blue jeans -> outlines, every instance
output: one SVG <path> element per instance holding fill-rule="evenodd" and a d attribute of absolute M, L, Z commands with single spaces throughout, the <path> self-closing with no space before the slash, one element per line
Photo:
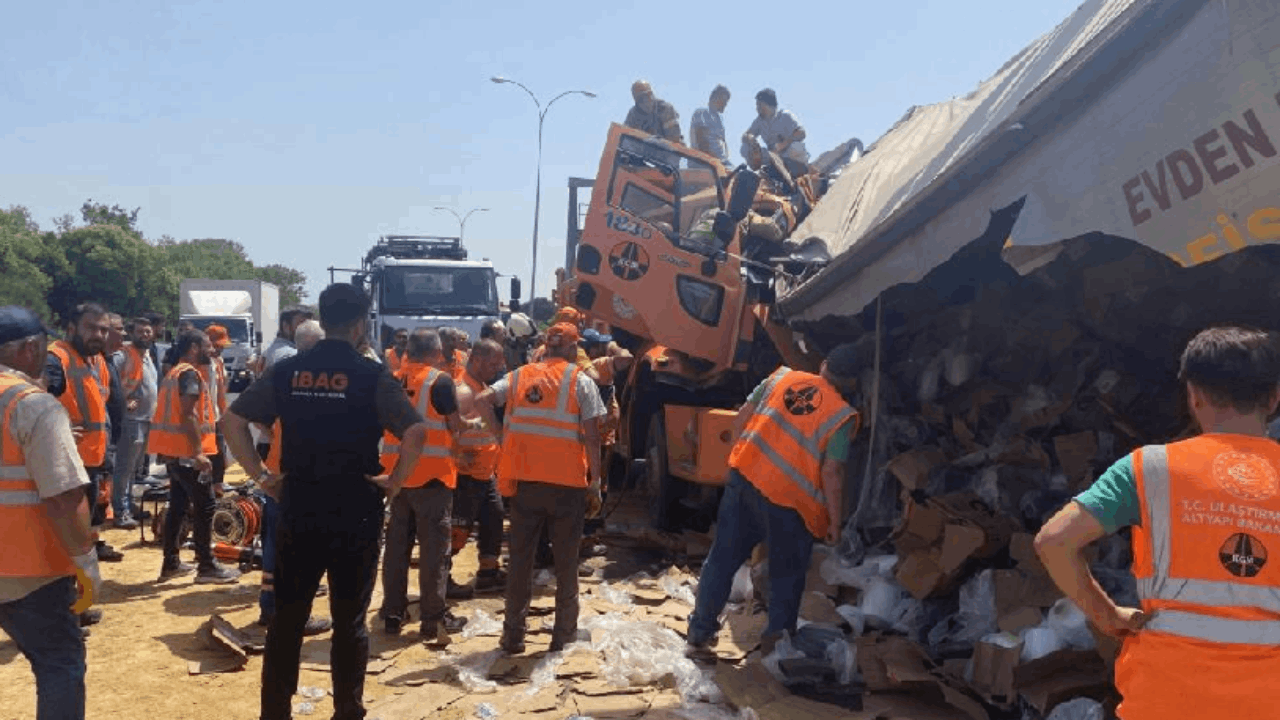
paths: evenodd
<path fill-rule="evenodd" d="M 731 592 L 733 577 L 760 541 L 767 543 L 769 586 L 767 635 L 795 630 L 815 539 L 796 510 L 774 504 L 768 500 L 738 472 L 732 469 L 719 508 L 714 543 L 702 570 L 694 611 L 689 620 L 688 641 L 698 646 L 709 642 L 719 630 L 719 617 Z"/>
<path fill-rule="evenodd" d="M 132 488 L 138 469 L 143 462 L 151 422 L 126 418 L 123 423 L 121 435 L 117 444 L 112 493 L 112 507 L 116 519 L 134 515 L 135 509 L 132 496 Z"/>
<path fill-rule="evenodd" d="M 70 609 L 77 596 L 74 580 L 68 576 L 48 584 L 18 600 L 0 604 L 0 626 L 13 640 L 30 663 L 36 679 L 37 701 L 37 720 L 82 720 L 85 716 L 85 646 L 78 618 Z"/>
<path fill-rule="evenodd" d="M 269 620 L 275 613 L 275 597 L 274 578 L 277 565 L 276 538 L 280 512 L 278 502 L 266 495 L 264 505 L 261 533 L 263 566 L 259 602 L 261 615 Z"/>

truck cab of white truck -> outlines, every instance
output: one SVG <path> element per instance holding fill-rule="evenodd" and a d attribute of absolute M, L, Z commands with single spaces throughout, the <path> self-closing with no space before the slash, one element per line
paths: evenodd
<path fill-rule="evenodd" d="M 264 335 L 269 338 L 274 336 L 278 326 L 279 308 L 279 292 L 277 286 L 261 281 L 249 280 L 185 279 L 180 282 L 180 321 L 188 321 L 202 331 L 215 324 L 224 327 L 228 332 L 230 343 L 222 352 L 231 392 L 239 392 L 253 380 L 249 362 L 262 351 Z"/>
<path fill-rule="evenodd" d="M 497 274 L 490 260 L 470 260 L 459 238 L 428 236 L 384 236 L 367 254 L 355 279 L 369 291 L 372 302 L 370 330 L 372 347 L 381 349 L 397 330 L 451 326 L 461 329 L 475 339 L 485 321 L 500 317 L 500 301 L 496 282 Z"/>

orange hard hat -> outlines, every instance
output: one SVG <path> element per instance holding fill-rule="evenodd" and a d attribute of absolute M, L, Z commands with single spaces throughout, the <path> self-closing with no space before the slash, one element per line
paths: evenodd
<path fill-rule="evenodd" d="M 231 344 L 228 331 L 225 327 L 215 324 L 211 324 L 205 330 L 206 335 L 214 346 L 218 349 L 222 349 Z"/>
<path fill-rule="evenodd" d="M 559 322 L 549 328 L 546 332 L 546 344 L 551 347 L 563 347 L 567 345 L 574 344 L 579 341 L 579 333 L 576 325 L 569 322 Z"/>

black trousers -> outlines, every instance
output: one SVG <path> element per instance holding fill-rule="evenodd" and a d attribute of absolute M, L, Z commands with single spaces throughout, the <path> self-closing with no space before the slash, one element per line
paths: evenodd
<path fill-rule="evenodd" d="M 329 601 L 333 624 L 331 659 L 335 720 L 357 720 L 364 717 L 363 692 L 369 652 L 369 641 L 365 620 L 378 571 L 382 512 L 357 514 L 346 508 L 301 513 L 282 505 L 276 543 L 277 563 L 274 577 L 276 610 L 270 624 L 265 649 L 261 695 L 262 720 L 288 720 L 291 716 L 291 700 L 297 688 L 303 634 L 319 584 L 326 571 L 329 576 Z"/>
<path fill-rule="evenodd" d="M 202 570 L 214 566 L 211 532 L 215 500 L 212 484 L 199 482 L 200 473 L 194 468 L 181 466 L 176 462 L 169 462 L 166 466 L 169 474 L 170 486 L 168 509 L 164 524 L 163 551 L 165 563 L 177 563 L 179 552 L 178 540 L 182 523 L 190 505 L 194 512 L 192 533 L 198 564 Z"/>
<path fill-rule="evenodd" d="M 492 478 L 482 480 L 460 474 L 453 498 L 452 522 L 455 528 L 464 529 L 468 535 L 478 523 L 477 544 L 480 557 L 497 559 L 501 552 L 504 515 L 505 511 L 503 501 Z M 455 548 L 454 553 L 458 552 L 462 548 Z"/>

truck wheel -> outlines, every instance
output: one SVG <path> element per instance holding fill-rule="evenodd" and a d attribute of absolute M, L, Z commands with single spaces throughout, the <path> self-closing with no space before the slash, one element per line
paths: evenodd
<path fill-rule="evenodd" d="M 669 530 L 674 515 L 673 511 L 678 500 L 676 482 L 668 473 L 667 452 L 664 420 L 660 409 L 650 422 L 647 437 L 645 457 L 646 457 L 644 481 L 649 498 L 649 518 L 653 527 L 660 530 Z"/>

